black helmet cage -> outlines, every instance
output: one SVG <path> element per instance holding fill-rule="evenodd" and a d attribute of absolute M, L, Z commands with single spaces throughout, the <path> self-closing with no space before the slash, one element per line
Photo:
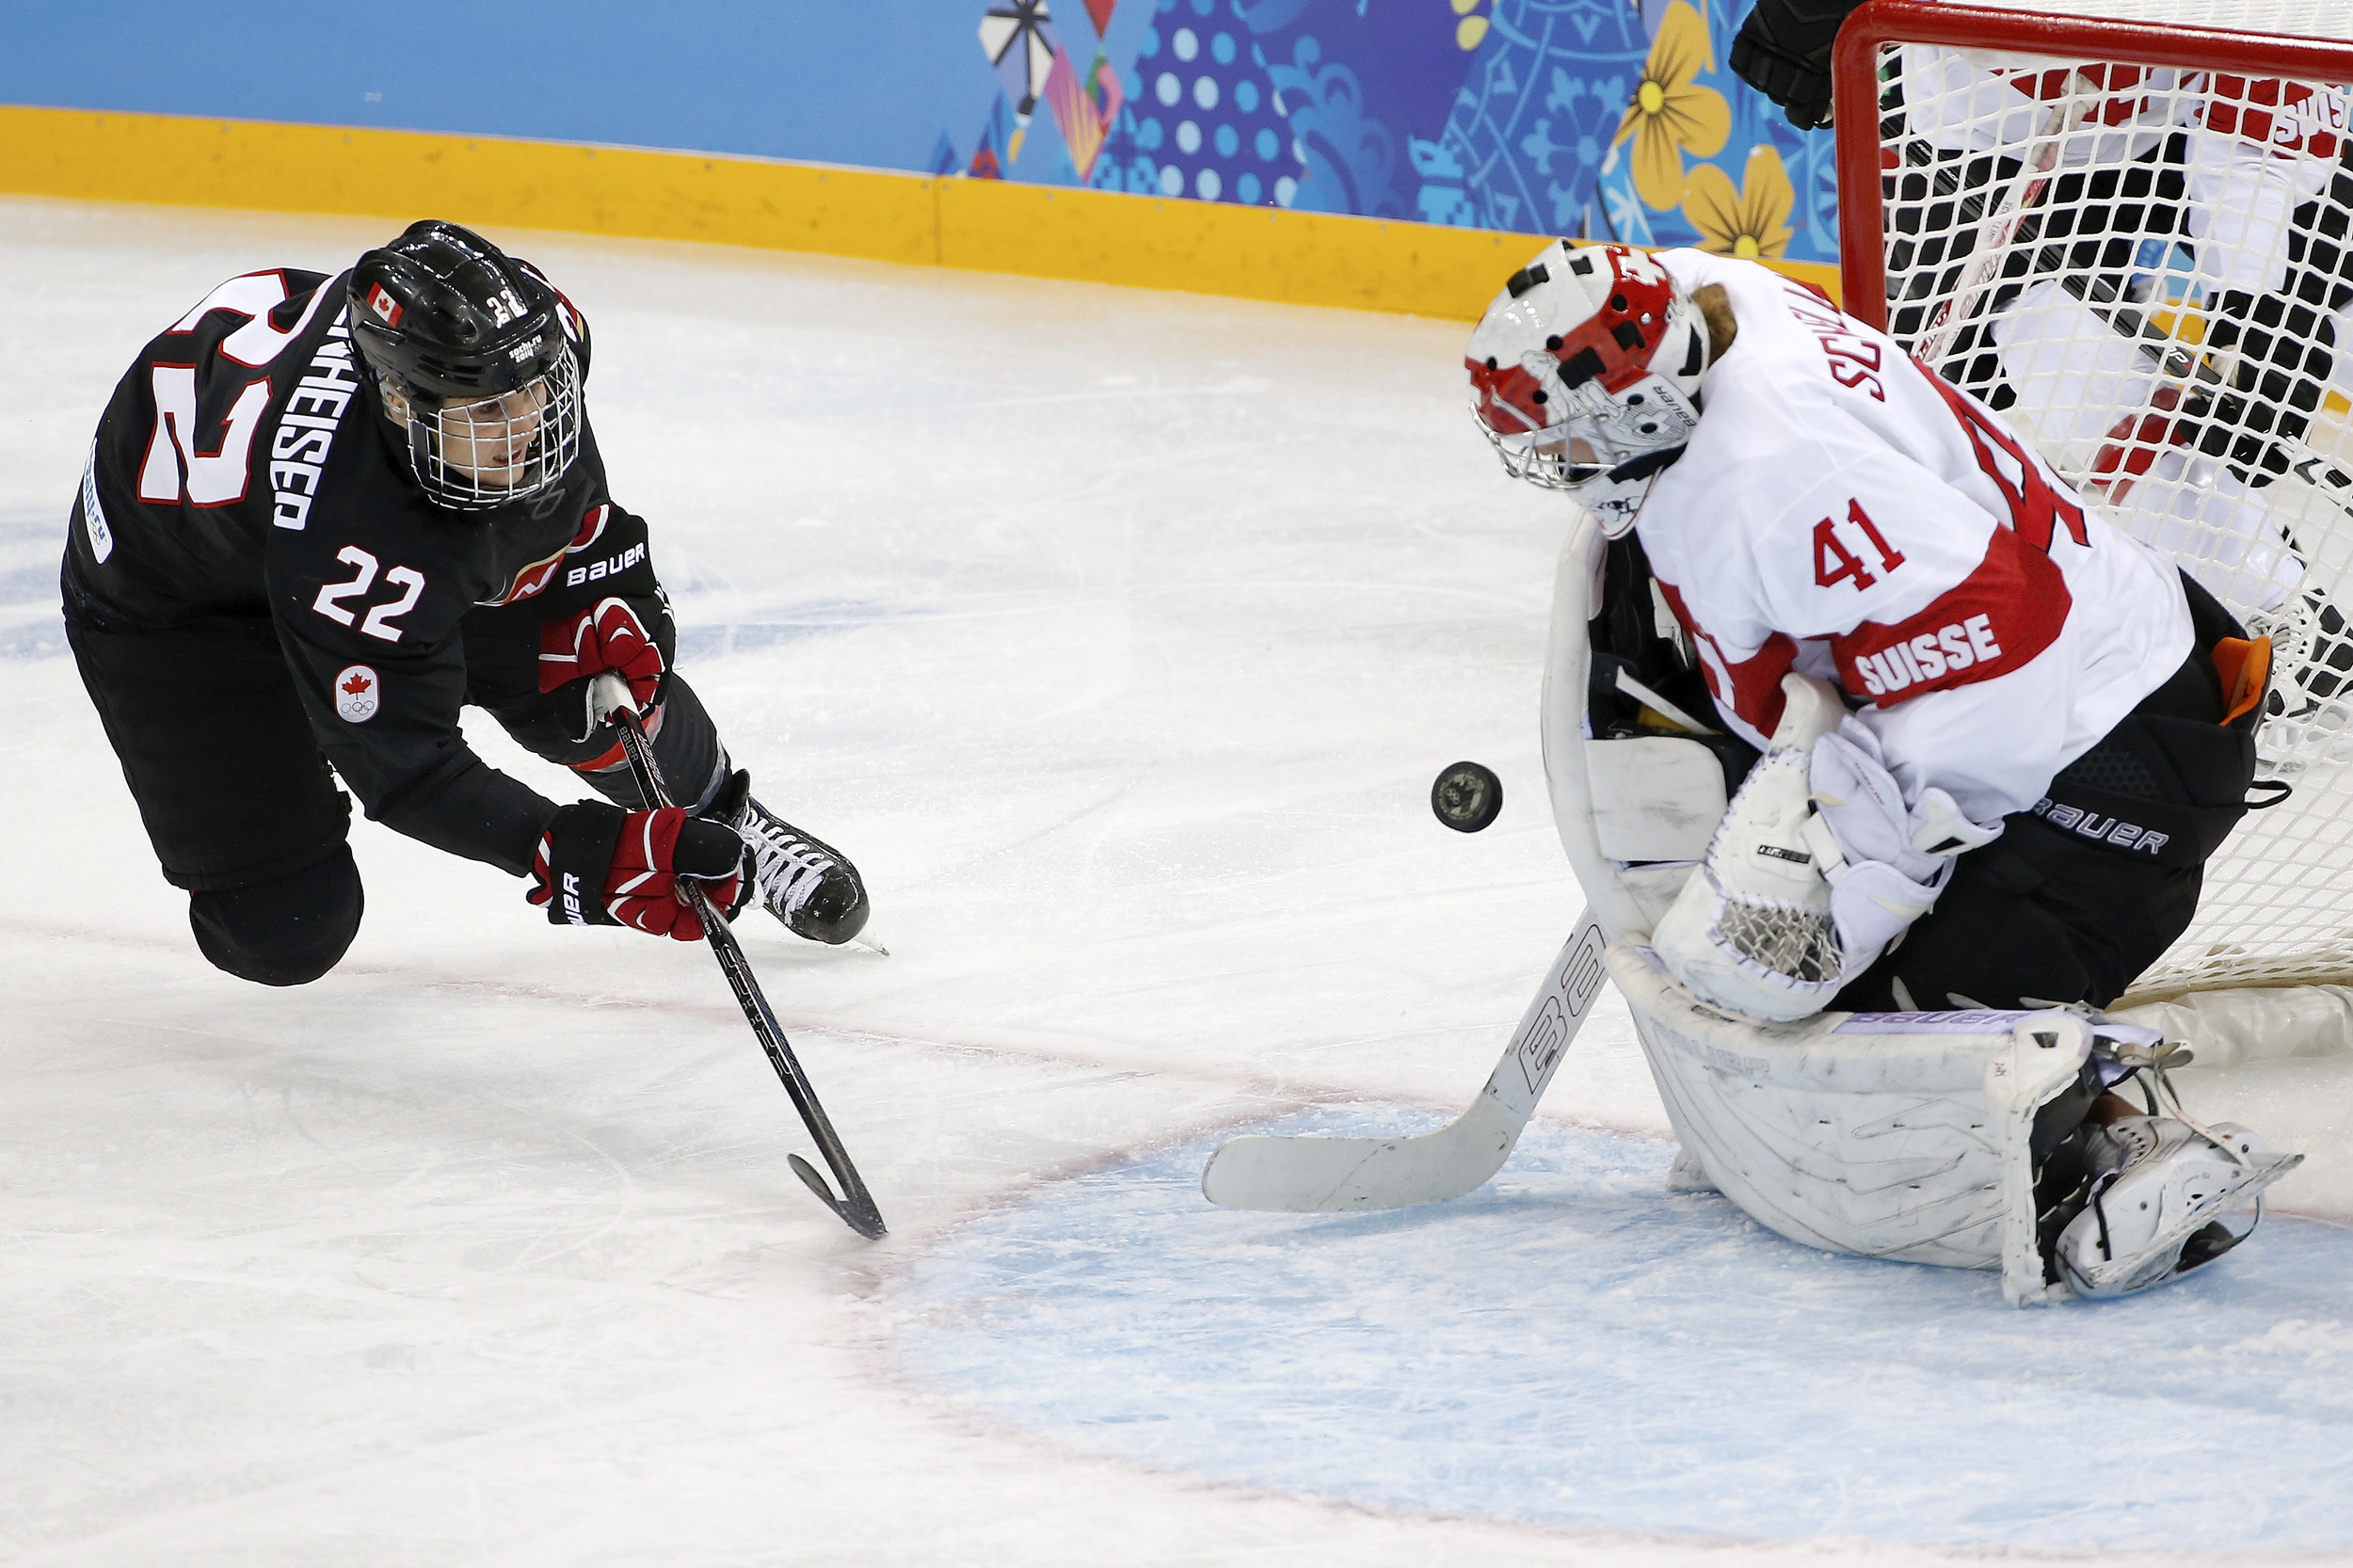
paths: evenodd
<path fill-rule="evenodd" d="M 455 510 L 486 510 L 540 493 L 560 482 L 577 456 L 583 422 L 579 369 L 562 300 L 543 278 L 461 226 L 427 220 L 413 225 L 390 246 L 364 254 L 349 278 L 350 320 L 362 356 L 387 392 L 388 415 L 407 414 L 407 449 L 413 474 L 434 504 Z"/>

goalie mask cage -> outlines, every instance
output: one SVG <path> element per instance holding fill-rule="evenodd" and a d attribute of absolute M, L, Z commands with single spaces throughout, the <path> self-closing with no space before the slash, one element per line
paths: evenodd
<path fill-rule="evenodd" d="M 1997 408 L 2110 522 L 2165 551 L 2275 647 L 2274 697 L 2258 734 L 2259 778 L 2293 787 L 2282 804 L 2249 814 L 2209 865 L 2198 920 L 2127 1000 L 2232 986 L 2353 982 L 2353 1 L 2067 0 L 2067 16 L 2006 5 L 1871 0 L 1843 27 L 1833 57 L 1845 309 L 1882 326 L 1929 368 Z"/>

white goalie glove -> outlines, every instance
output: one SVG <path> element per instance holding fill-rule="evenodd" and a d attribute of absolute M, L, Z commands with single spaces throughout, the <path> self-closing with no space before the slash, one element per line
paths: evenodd
<path fill-rule="evenodd" d="M 1786 1023 L 1814 1015 L 1934 904 L 1958 855 L 1991 841 L 2002 829 L 1969 822 L 1946 792 L 1931 786 L 1908 808 L 1869 728 L 1848 716 L 1834 687 L 1793 673 L 1783 680 L 1788 705 L 1771 744 L 1732 801 L 1701 865 L 1652 936 L 1652 946 L 1675 979 L 1701 999 L 1759 1019 Z"/>

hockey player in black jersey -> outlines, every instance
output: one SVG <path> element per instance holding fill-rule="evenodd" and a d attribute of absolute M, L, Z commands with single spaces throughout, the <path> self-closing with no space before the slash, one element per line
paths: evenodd
<path fill-rule="evenodd" d="M 528 897 L 558 923 L 625 924 L 691 941 L 703 934 L 673 878 L 703 878 L 730 915 L 754 896 L 798 935 L 838 944 L 863 928 L 869 903 L 852 864 L 762 808 L 674 662 L 675 628 L 649 555 L 646 522 L 613 503 L 583 397 L 591 354 L 586 324 L 542 275 L 462 227 L 428 220 L 334 278 L 280 268 L 230 279 L 149 344 L 120 382 L 99 427 L 73 510 L 61 580 L 68 637 L 168 881 L 188 891 L 197 944 L 217 968 L 266 984 L 302 984 L 331 969 L 356 935 L 363 903 L 338 774 L 372 818 L 434 846 L 532 879 Z M 458 729 L 466 704 L 486 708 L 526 748 L 573 770 L 608 799 L 558 806 L 476 758 Z M 591 680 L 609 670 L 628 680 L 665 776 L 691 808 L 646 810 L 613 728 L 591 716 Z"/>

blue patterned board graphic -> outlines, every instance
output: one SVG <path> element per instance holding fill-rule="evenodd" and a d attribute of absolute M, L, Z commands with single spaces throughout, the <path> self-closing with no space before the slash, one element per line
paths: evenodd
<path fill-rule="evenodd" d="M 1280 93 L 1252 56 L 1251 33 L 1243 24 L 1193 0 L 1164 0 L 1141 42 L 1129 81 L 1128 110 L 1112 146 L 1121 168 L 1105 184 L 1136 192 L 1249 204 L 1290 205 L 1303 166 L 1294 147 L 1295 132 L 1279 106 Z"/>
<path fill-rule="evenodd" d="M 888 7 L 696 0 L 683 13 L 582 0 L 543 40 L 540 69 L 519 77 L 492 52 L 447 51 L 429 30 L 385 30 L 368 10 L 218 0 L 196 30 L 162 0 L 97 0 L 80 8 L 20 7 L 0 59 L 0 103 L 492 135 L 801 159 L 1462 225 L 1689 243 L 1809 261 L 1835 260 L 1834 189 L 1829 134 L 1801 135 L 1723 64 L 1749 0 L 904 0 Z M 1089 124 L 1049 105 L 1044 83 L 1055 69 L 1086 85 L 1103 116 Z M 477 23 L 490 34 L 535 28 L 544 19 L 516 0 L 483 0 Z M 272 70 L 252 71 L 249 40 L 268 37 Z"/>
<path fill-rule="evenodd" d="M 1132 192 L 1544 233 L 1561 233 L 1820 262 L 1837 260 L 1834 162 L 1828 134 L 1801 135 L 1722 63 L 1747 7 L 1713 0 L 1125 0 L 1103 41 L 1127 100 L 1087 184 Z M 1013 178 L 1078 183 L 1070 159 L 1025 158 Z"/>
<path fill-rule="evenodd" d="M 1457 1203 L 1370 1216 L 1258 1215 L 1212 1209 L 1197 1192 L 1207 1141 L 1047 1188 L 952 1233 L 914 1266 L 894 1299 L 903 1362 L 974 1406 L 1069 1445 L 1226 1482 L 1386 1507 L 1586 1529 L 1732 1539 L 1859 1538 L 1974 1549 L 2344 1551 L 2353 1536 L 2353 1231 L 2274 1216 L 2242 1250 L 2171 1288 L 2123 1301 L 2019 1312 L 2003 1304 L 1994 1276 L 1833 1256 L 1773 1238 L 1715 1195 L 1673 1195 L 1662 1185 L 1672 1146 L 1651 1139 L 1538 1124 L 1497 1182 Z M 1359 1133 L 1426 1128 L 1430 1114 L 1369 1106 L 1291 1117 L 1268 1130 Z"/>

